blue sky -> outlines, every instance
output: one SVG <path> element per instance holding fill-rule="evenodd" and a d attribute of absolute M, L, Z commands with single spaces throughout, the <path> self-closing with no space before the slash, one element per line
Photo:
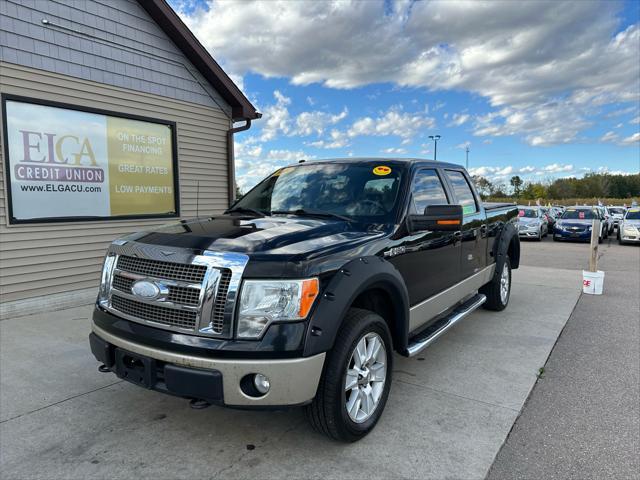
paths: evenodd
<path fill-rule="evenodd" d="M 253 2 L 172 0 L 170 4 L 264 115 L 248 132 L 236 136 L 237 180 L 244 191 L 276 168 L 300 159 L 354 156 L 433 157 L 433 143 L 427 137 L 439 133 L 438 159 L 464 164 L 466 145 L 470 147 L 469 162 L 470 171 L 504 183 L 515 173 L 529 180 L 545 180 L 560 176 L 579 176 L 591 171 L 637 173 L 640 167 L 640 2 L 539 1 L 441 2 L 386 1 L 350 2 Z"/>

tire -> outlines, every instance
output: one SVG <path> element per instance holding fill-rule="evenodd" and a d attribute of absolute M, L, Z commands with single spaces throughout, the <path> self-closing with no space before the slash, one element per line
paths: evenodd
<path fill-rule="evenodd" d="M 536 236 L 536 241 L 540 242 L 541 240 L 542 242 L 542 228 L 539 232 L 537 238 Z"/>
<path fill-rule="evenodd" d="M 393 352 L 392 339 L 388 326 L 382 317 L 368 310 L 352 308 L 347 313 L 337 335 L 333 349 L 327 353 L 327 357 L 316 395 L 311 404 L 304 408 L 307 418 L 315 430 L 333 439 L 346 442 L 353 442 L 362 438 L 372 431 L 381 416 L 387 401 L 392 380 Z M 367 337 L 369 346 L 373 337 L 382 342 L 385 361 L 383 382 L 373 380 L 373 377 L 352 376 L 357 382 L 352 390 L 346 390 L 347 373 L 357 369 L 354 363 L 359 357 L 355 349 Z M 378 401 L 369 413 L 359 409 L 362 404 L 362 393 L 371 388 L 371 399 L 378 395 Z M 355 405 L 355 421 L 347 409 L 350 398 L 360 398 L 360 404 Z M 368 367 L 361 370 L 369 372 Z M 381 367 L 377 367 L 378 375 Z"/>
<path fill-rule="evenodd" d="M 485 309 L 496 311 L 503 311 L 507 306 L 509 301 L 510 295 L 512 275 L 510 260 L 508 256 L 507 256 L 503 264 L 502 271 L 494 273 L 494 277 L 491 282 L 483 286 L 479 291 L 486 295 L 487 299 L 483 306 Z M 502 281 L 505 268 L 506 270 L 506 292 L 503 296 L 502 288 L 503 284 Z"/>

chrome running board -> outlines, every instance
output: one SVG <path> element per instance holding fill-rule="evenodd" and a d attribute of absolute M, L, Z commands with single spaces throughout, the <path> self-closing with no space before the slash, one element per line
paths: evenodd
<path fill-rule="evenodd" d="M 487 297 L 483 294 L 478 294 L 466 302 L 452 311 L 448 316 L 437 322 L 438 327 L 434 330 L 429 328 L 424 332 L 411 339 L 407 350 L 409 358 L 414 356 L 433 343 L 448 330 L 483 304 L 485 303 Z"/>

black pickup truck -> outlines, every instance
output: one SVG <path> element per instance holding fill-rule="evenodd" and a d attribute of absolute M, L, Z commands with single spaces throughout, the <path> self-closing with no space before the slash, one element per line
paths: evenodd
<path fill-rule="evenodd" d="M 355 441 L 373 429 L 385 406 L 392 381 L 393 352 L 413 357 L 480 305 L 500 312 L 509 302 L 512 269 L 518 268 L 520 251 L 515 204 L 482 204 L 466 171 L 458 165 L 420 160 L 376 159 L 348 159 L 306 162 L 277 170 L 219 216 L 180 222 L 150 231 L 140 232 L 114 241 L 106 254 L 90 338 L 91 349 L 102 370 L 147 388 L 191 399 L 194 408 L 214 404 L 245 408 L 304 406 L 312 426 L 336 440 Z"/>

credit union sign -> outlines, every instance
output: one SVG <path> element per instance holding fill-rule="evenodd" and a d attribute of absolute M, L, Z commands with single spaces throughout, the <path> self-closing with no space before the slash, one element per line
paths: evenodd
<path fill-rule="evenodd" d="M 6 161 L 10 200 L 10 219 L 12 223 L 62 220 L 66 221 L 99 219 L 178 216 L 175 146 L 175 125 L 171 123 L 98 111 L 19 99 L 10 97 L 3 99 L 4 122 L 6 135 Z"/>

